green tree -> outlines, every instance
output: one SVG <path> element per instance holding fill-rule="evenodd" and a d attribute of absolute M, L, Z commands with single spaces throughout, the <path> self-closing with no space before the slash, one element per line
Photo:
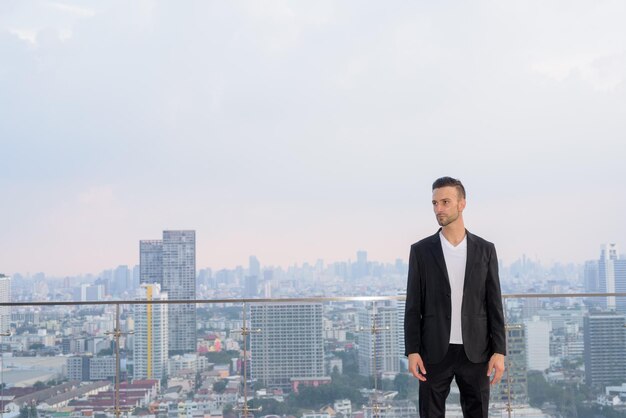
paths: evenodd
<path fill-rule="evenodd" d="M 219 394 L 223 393 L 225 390 L 227 386 L 227 382 L 225 380 L 221 380 L 216 382 L 213 384 L 213 391 Z"/>
<path fill-rule="evenodd" d="M 37 390 L 41 390 L 46 388 L 47 387 L 45 383 L 41 381 L 36 381 L 33 385 L 33 387 Z"/>

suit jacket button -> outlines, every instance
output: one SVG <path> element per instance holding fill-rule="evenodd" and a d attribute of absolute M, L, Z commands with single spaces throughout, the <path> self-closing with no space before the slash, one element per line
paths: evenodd
<path fill-rule="evenodd" d="M 450 315 L 447 315 L 446 318 L 449 319 L 450 319 Z"/>

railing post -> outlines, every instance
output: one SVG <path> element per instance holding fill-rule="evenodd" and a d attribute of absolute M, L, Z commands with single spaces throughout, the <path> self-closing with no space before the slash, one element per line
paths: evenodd
<path fill-rule="evenodd" d="M 115 327 L 113 332 L 106 332 L 105 335 L 113 335 L 115 341 L 116 355 L 116 363 L 115 386 L 115 395 L 114 393 L 115 403 L 114 413 L 117 418 L 119 418 L 121 412 L 119 396 L 120 374 L 120 351 L 119 347 L 120 343 L 120 337 L 123 335 L 133 334 L 133 332 L 131 331 L 123 333 L 121 330 L 120 317 L 120 303 L 116 303 L 116 322 Z"/>
<path fill-rule="evenodd" d="M 243 312 L 242 316 L 243 320 L 242 327 L 239 331 L 243 338 L 243 360 L 242 364 L 243 370 L 243 391 L 244 401 L 243 406 L 236 405 L 232 410 L 241 411 L 243 417 L 248 418 L 250 412 L 256 412 L 261 411 L 261 407 L 257 408 L 251 408 L 248 406 L 247 389 L 247 349 L 248 335 L 253 332 L 258 333 L 262 331 L 260 329 L 252 330 L 247 327 L 247 320 L 246 322 L 247 315 L 246 302 L 243 302 L 242 311 Z"/>

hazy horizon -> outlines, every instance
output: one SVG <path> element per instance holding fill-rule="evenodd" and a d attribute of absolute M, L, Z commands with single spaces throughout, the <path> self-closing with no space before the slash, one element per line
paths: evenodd
<path fill-rule="evenodd" d="M 367 249 L 369 258 L 380 261 L 407 260 L 410 244 L 438 230 L 430 205 L 432 181 L 444 174 L 462 179 L 468 192 L 466 227 L 496 245 L 499 257 L 508 263 L 524 254 L 533 259 L 579 263 L 599 257 L 600 244 L 613 242 L 626 249 L 626 225 L 619 211 L 626 207 L 624 145 L 626 130 L 626 2 L 569 1 L 404 3 L 391 5 L 377 2 L 195 2 L 180 4 L 157 1 L 42 1 L 0 3 L 0 147 L 1 165 L 0 272 L 44 272 L 52 276 L 74 275 L 139 263 L 139 239 L 159 239 L 163 229 L 196 229 L 198 268 L 243 265 L 252 253 L 264 264 L 286 266 L 320 258 L 329 262 L 354 258 L 357 249 Z"/>

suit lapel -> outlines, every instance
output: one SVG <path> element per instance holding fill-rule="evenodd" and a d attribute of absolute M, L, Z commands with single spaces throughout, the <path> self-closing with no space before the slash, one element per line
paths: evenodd
<path fill-rule="evenodd" d="M 442 245 L 438 231 L 432 238 L 431 243 L 431 251 L 437 264 L 441 270 L 445 278 L 449 290 L 450 288 L 450 283 L 444 256 L 441 244 Z"/>
<path fill-rule="evenodd" d="M 465 293 L 465 289 L 469 282 L 469 278 L 471 277 L 472 270 L 474 263 L 474 259 L 476 251 L 476 243 L 474 237 L 466 229 L 467 251 L 467 255 L 465 272 L 464 281 L 464 295 Z"/>

